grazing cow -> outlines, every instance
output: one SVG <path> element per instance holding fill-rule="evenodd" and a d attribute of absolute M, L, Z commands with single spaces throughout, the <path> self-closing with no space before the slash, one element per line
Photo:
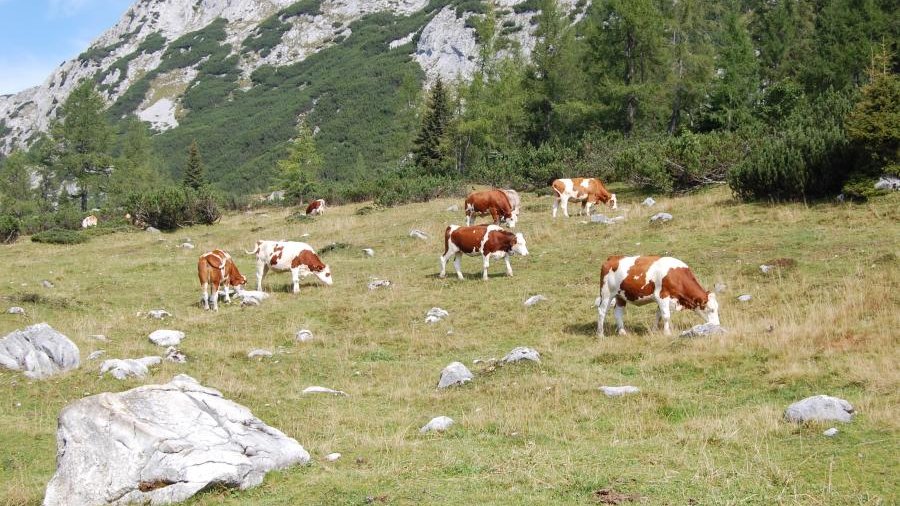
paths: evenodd
<path fill-rule="evenodd" d="M 665 334 L 670 336 L 670 309 L 680 310 L 684 308 L 695 311 L 708 323 L 719 325 L 718 305 L 715 294 L 703 289 L 690 269 L 683 261 L 670 257 L 648 256 L 610 256 L 602 266 L 600 296 L 596 301 L 598 308 L 598 321 L 597 334 L 602 337 L 604 321 L 610 305 L 614 298 L 616 303 L 615 314 L 618 334 L 625 335 L 623 319 L 625 304 L 629 302 L 640 305 L 654 301 L 658 304 L 657 327 L 662 319 Z"/>
<path fill-rule="evenodd" d="M 613 210 L 617 209 L 617 199 L 615 194 L 608 191 L 598 178 L 575 178 L 571 179 L 555 179 L 551 185 L 555 195 L 551 216 L 556 217 L 558 208 L 561 201 L 564 216 L 568 217 L 567 206 L 569 200 L 582 201 L 582 212 L 589 216 L 591 205 L 597 203 L 608 203 Z"/>
<path fill-rule="evenodd" d="M 465 209 L 468 227 L 473 225 L 477 215 L 491 214 L 494 225 L 499 225 L 502 220 L 506 222 L 510 228 L 515 228 L 519 212 L 519 195 L 513 190 L 493 189 L 469 194 L 465 201 Z"/>
<path fill-rule="evenodd" d="M 325 208 L 326 208 L 324 199 L 318 199 L 311 202 L 306 209 L 306 215 L 311 216 L 321 215 L 325 213 Z"/>
<path fill-rule="evenodd" d="M 257 279 L 257 290 L 262 292 L 262 280 L 270 269 L 276 272 L 291 271 L 293 287 L 293 293 L 299 293 L 299 278 L 314 274 L 321 282 L 327 285 L 333 285 L 330 267 L 322 262 L 311 246 L 303 242 L 259 240 L 256 244 L 255 250 L 246 253 L 256 255 L 257 261 L 256 275 Z"/>
<path fill-rule="evenodd" d="M 209 310 L 211 305 L 213 310 L 218 311 L 218 292 L 221 285 L 224 289 L 226 303 L 231 301 L 226 284 L 231 284 L 237 293 L 241 293 L 241 289 L 247 280 L 239 271 L 230 255 L 222 250 L 217 249 L 200 255 L 198 263 L 198 274 L 202 292 L 201 297 L 203 308 Z"/>
<path fill-rule="evenodd" d="M 449 225 L 445 232 L 445 250 L 441 258 L 441 278 L 446 277 L 446 264 L 450 257 L 455 255 L 454 266 L 459 279 L 464 279 L 460 267 L 461 257 L 463 253 L 470 255 L 481 255 L 483 259 L 483 279 L 488 280 L 489 258 L 504 258 L 508 277 L 513 275 L 509 257 L 515 253 L 524 256 L 528 255 L 524 234 L 509 232 L 496 225 L 483 225 L 462 227 L 455 225 Z"/>
<path fill-rule="evenodd" d="M 84 230 L 91 227 L 96 227 L 98 223 L 98 218 L 94 215 L 89 215 L 83 219 L 81 225 Z"/>

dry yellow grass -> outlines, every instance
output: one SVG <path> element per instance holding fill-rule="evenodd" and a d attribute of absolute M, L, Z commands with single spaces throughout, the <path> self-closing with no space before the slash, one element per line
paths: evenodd
<path fill-rule="evenodd" d="M 298 439 L 313 454 L 314 465 L 271 474 L 260 488 L 247 491 L 210 491 L 194 499 L 192 504 L 362 504 L 368 499 L 393 504 L 591 504 L 594 491 L 604 488 L 642 496 L 644 504 L 893 504 L 898 502 L 898 309 L 900 305 L 900 198 L 895 194 L 865 205 L 736 204 L 723 188 L 684 198 L 664 198 L 651 210 L 636 205 L 643 197 L 619 188 L 627 222 L 612 226 L 582 224 L 580 217 L 550 220 L 550 198 L 524 195 L 520 225 L 532 255 L 513 259 L 514 278 L 502 276 L 502 262 L 492 264 L 490 281 L 480 281 L 480 260 L 463 258 L 464 281 L 436 279 L 444 226 L 465 221 L 462 214 L 443 211 L 457 200 L 439 200 L 356 216 L 359 205 L 336 207 L 313 222 L 286 222 L 287 210 L 274 209 L 226 216 L 221 224 L 157 236 L 144 232 L 103 236 L 78 246 L 46 246 L 25 241 L 0 249 L 0 285 L 10 304 L 28 292 L 42 296 L 38 303 L 24 303 L 28 317 L 0 317 L 2 333 L 44 320 L 73 339 L 83 351 L 80 370 L 45 381 L 32 381 L 10 371 L 0 371 L 0 495 L 6 504 L 37 504 L 54 469 L 56 415 L 66 403 L 92 393 L 124 390 L 144 382 L 97 377 L 99 362 L 86 362 L 88 352 L 103 348 L 111 359 L 160 353 L 145 337 L 158 327 L 185 330 L 188 364 L 162 364 L 145 382 L 164 382 L 183 371 L 250 408 L 259 418 Z M 686 341 L 653 331 L 654 309 L 629 306 L 625 317 L 629 336 L 594 337 L 600 264 L 608 255 L 621 254 L 671 254 L 689 263 L 707 288 L 720 281 L 729 287 L 720 297 L 727 335 Z M 332 288 L 305 281 L 298 296 L 289 293 L 287 274 L 266 279 L 275 295 L 255 309 L 223 305 L 218 314 L 200 311 L 195 268 L 198 254 L 218 246 L 233 252 L 243 273 L 253 279 L 253 259 L 240 253 L 258 239 L 298 239 L 305 233 L 316 248 L 338 241 L 352 245 L 324 256 L 336 278 Z M 820 435 L 825 426 L 796 426 L 782 421 L 782 410 L 791 402 L 820 392 L 849 399 L 860 412 L 833 440 Z M 520 344 L 540 350 L 543 364 L 507 366 L 490 371 L 472 360 L 499 357 Z M 477 373 L 472 385 L 441 392 L 434 390 L 440 368 L 458 359 Z M 420 436 L 417 429 L 437 414 L 453 417 L 458 424 L 443 435 Z M 605 384 L 636 384 L 642 393 L 608 400 L 596 388 Z M 349 391 L 348 398 L 301 397 L 300 391 L 311 384 Z M 792 258 L 797 265 L 766 277 L 757 266 L 779 258 Z M 434 305 L 450 311 L 448 321 L 426 325 L 423 314 Z M 250 361 L 245 354 L 254 347 L 278 350 L 273 360 Z M 135 313 L 165 307 L 175 318 L 161 323 Z M 678 331 L 700 322 L 694 314 L 677 313 L 672 320 Z M 671 211 L 676 220 L 661 227 L 647 224 L 650 214 Z M 391 289 L 368 291 L 365 285 L 374 277 L 393 281 Z M 311 328 L 317 339 L 303 344 L 292 342 L 299 328 Z M 550 299 L 526 310 L 521 302 L 538 292 Z M 411 227 L 430 233 L 427 242 L 407 237 Z M 185 236 L 194 239 L 195 251 L 176 248 Z M 345 455 L 331 464 L 320 458 L 335 450 Z M 92 342 L 91 334 L 106 334 L 111 343 Z M 736 302 L 740 293 L 753 294 L 751 303 Z M 374 259 L 362 256 L 364 246 L 376 249 Z M 55 282 L 53 290 L 40 287 L 42 278 Z"/>

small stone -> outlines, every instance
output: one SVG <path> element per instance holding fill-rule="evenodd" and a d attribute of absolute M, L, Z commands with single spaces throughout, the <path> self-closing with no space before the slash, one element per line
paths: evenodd
<path fill-rule="evenodd" d="M 252 359 L 257 358 L 269 357 L 273 356 L 273 352 L 268 350 L 262 349 L 254 349 L 247 354 L 248 358 Z"/>
<path fill-rule="evenodd" d="M 446 208 L 446 212 L 458 212 L 459 210 L 459 206 L 455 204 L 452 205 Z"/>
<path fill-rule="evenodd" d="M 737 300 L 741 302 L 748 302 L 752 300 L 752 295 L 748 294 L 743 294 L 739 296 L 738 295 Z"/>
<path fill-rule="evenodd" d="M 302 394 L 327 394 L 343 396 L 346 396 L 350 395 L 345 392 L 324 387 L 318 386 L 312 386 L 305 388 L 302 392 Z"/>
<path fill-rule="evenodd" d="M 715 283 L 714 288 L 715 293 L 722 293 L 726 291 L 727 289 L 727 285 L 723 283 Z"/>
<path fill-rule="evenodd" d="M 412 229 L 409 234 L 409 236 L 415 238 L 423 240 L 427 240 L 429 236 L 428 235 L 428 234 L 420 230 L 416 229 Z"/>
<path fill-rule="evenodd" d="M 434 323 L 443 319 L 449 317 L 449 313 L 445 310 L 438 307 L 433 307 L 426 313 L 426 317 L 425 319 L 426 323 Z"/>
<path fill-rule="evenodd" d="M 440 416 L 434 418 L 421 428 L 420 429 L 420 433 L 424 434 L 432 431 L 437 432 L 442 432 L 446 430 L 455 423 L 454 420 L 446 416 Z"/>
<path fill-rule="evenodd" d="M 652 207 L 657 202 L 651 197 L 647 197 L 641 204 L 647 207 Z"/>
<path fill-rule="evenodd" d="M 370 257 L 374 257 L 375 253 L 373 249 L 371 248 L 366 248 L 362 249 L 362 253 L 363 252 L 365 256 Z"/>
<path fill-rule="evenodd" d="M 671 214 L 663 212 L 656 214 L 650 218 L 650 223 L 661 223 L 670 221 L 674 218 Z"/>
<path fill-rule="evenodd" d="M 341 458 L 342 454 L 340 453 L 334 452 L 336 453 L 331 453 L 327 455 L 324 457 L 326 461 L 330 462 L 334 462 Z"/>
<path fill-rule="evenodd" d="M 185 333 L 180 331 L 174 330 L 161 329 L 153 332 L 149 335 L 149 340 L 159 346 L 177 346 L 185 338 Z"/>
<path fill-rule="evenodd" d="M 102 356 L 106 353 L 105 350 L 100 349 L 102 350 L 97 350 L 90 353 L 88 357 L 89 360 L 94 360 Z"/>
<path fill-rule="evenodd" d="M 688 338 L 693 337 L 700 337 L 727 333 L 726 329 L 719 325 L 708 323 L 703 324 L 699 324 L 681 333 L 679 337 L 684 337 Z"/>
<path fill-rule="evenodd" d="M 839 430 L 833 427 L 828 429 L 823 432 L 823 435 L 827 437 L 833 437 L 838 434 Z"/>
<path fill-rule="evenodd" d="M 842 399 L 825 395 L 818 395 L 803 399 L 790 405 L 786 410 L 784 415 L 787 420 L 793 422 L 820 421 L 838 421 L 846 423 L 850 422 L 854 413 L 854 409 L 850 403 Z"/>
<path fill-rule="evenodd" d="M 23 307 L 12 306 L 14 307 L 10 307 L 7 311 L 8 314 L 12 314 L 25 315 L 25 311 Z"/>
<path fill-rule="evenodd" d="M 598 387 L 602 392 L 609 397 L 618 397 L 623 396 L 627 394 L 637 393 L 641 392 L 639 388 L 634 386 L 627 385 L 625 386 L 604 386 Z"/>
<path fill-rule="evenodd" d="M 43 287 L 48 289 L 53 288 L 54 288 L 55 285 L 50 281 L 48 280 L 42 280 L 41 283 Z"/>
<path fill-rule="evenodd" d="M 186 363 L 187 359 L 186 355 L 175 347 L 173 346 L 169 346 L 166 351 L 165 360 L 176 363 Z"/>
<path fill-rule="evenodd" d="M 88 337 L 90 338 L 99 341 L 103 342 L 107 342 L 110 340 L 104 335 L 92 335 Z"/>
<path fill-rule="evenodd" d="M 241 307 L 252 306 L 259 306 L 260 304 L 260 300 L 253 297 L 248 297 L 250 296 L 246 297 L 243 297 L 240 304 Z"/>
<path fill-rule="evenodd" d="M 391 282 L 388 280 L 382 280 L 376 279 L 369 283 L 368 284 L 368 290 L 374 290 L 380 288 L 386 288 L 391 286 Z"/>
<path fill-rule="evenodd" d="M 160 230 L 154 227 L 150 226 L 148 226 L 145 230 L 146 232 L 155 233 L 160 233 Z"/>
<path fill-rule="evenodd" d="M 313 336 L 312 332 L 308 329 L 300 329 L 295 335 L 295 340 L 301 342 L 306 342 L 312 340 L 314 336 Z"/>
<path fill-rule="evenodd" d="M 595 214 L 590 217 L 592 223 L 599 223 L 608 225 L 617 223 L 625 220 L 625 216 L 619 216 L 610 218 L 602 214 Z"/>
<path fill-rule="evenodd" d="M 763 274 L 769 274 L 773 272 L 777 268 L 773 265 L 770 265 L 764 264 L 759 266 L 760 270 Z"/>
<path fill-rule="evenodd" d="M 524 301 L 524 305 L 527 307 L 531 307 L 539 302 L 549 300 L 544 296 L 540 294 L 538 294 L 530 297 Z"/>
<path fill-rule="evenodd" d="M 514 363 L 525 360 L 536 362 L 540 363 L 540 355 L 536 350 L 526 347 L 516 347 L 501 360 L 506 363 Z"/>
<path fill-rule="evenodd" d="M 156 309 L 148 311 L 147 316 L 151 318 L 158 319 L 163 319 L 172 316 L 168 311 L 161 309 Z"/>
<path fill-rule="evenodd" d="M 186 242 L 179 245 L 180 248 L 191 250 L 195 248 L 196 247 L 192 244 L 188 242 Z"/>
<path fill-rule="evenodd" d="M 474 376 L 465 365 L 459 362 L 453 362 L 442 370 L 439 381 L 438 386 L 439 389 L 445 388 L 456 385 L 462 385 L 467 382 L 472 380 Z"/>
<path fill-rule="evenodd" d="M 117 379 L 123 380 L 129 377 L 145 378 L 149 373 L 149 367 L 161 363 L 161 358 L 157 356 L 150 356 L 139 359 L 110 359 L 105 361 L 101 364 L 100 373 L 102 375 L 108 373 Z"/>

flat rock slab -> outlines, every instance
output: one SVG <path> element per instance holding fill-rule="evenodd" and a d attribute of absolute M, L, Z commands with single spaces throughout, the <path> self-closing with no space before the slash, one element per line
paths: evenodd
<path fill-rule="evenodd" d="M 838 421 L 846 423 L 850 422 L 854 413 L 854 409 L 848 401 L 838 398 L 825 395 L 818 395 L 803 399 L 788 406 L 784 414 L 785 418 L 789 421 L 797 423 L 811 421 Z"/>
<path fill-rule="evenodd" d="M 430 421 L 424 426 L 420 428 L 420 433 L 424 434 L 430 432 L 442 432 L 448 429 L 455 423 L 454 420 L 449 417 L 445 416 L 440 416 L 434 418 Z"/>
<path fill-rule="evenodd" d="M 9 309 L 5 312 L 8 314 L 12 314 L 25 315 L 26 313 L 24 308 L 16 306 L 15 306 L 8 308 Z"/>
<path fill-rule="evenodd" d="M 28 378 L 41 379 L 66 371 L 78 368 L 80 364 L 80 355 L 78 347 L 64 335 L 58 332 L 46 323 L 40 323 L 27 327 L 23 330 L 17 330 L 0 339 L 0 367 L 23 372 Z"/>
<path fill-rule="evenodd" d="M 149 340 L 159 346 L 178 346 L 185 336 L 184 332 L 175 330 L 161 329 L 153 332 L 149 335 Z"/>
<path fill-rule="evenodd" d="M 741 302 L 748 302 L 752 300 L 752 295 L 748 294 L 743 294 L 739 296 L 738 295 L 737 300 Z"/>
<path fill-rule="evenodd" d="M 707 336 L 727 333 L 727 330 L 722 326 L 710 323 L 699 324 L 681 333 L 679 337 L 684 337 L 688 338 L 693 337 L 702 337 Z"/>
<path fill-rule="evenodd" d="M 390 287 L 392 283 L 388 280 L 383 280 L 377 279 L 368 283 L 368 290 L 375 290 L 379 288 L 386 288 Z"/>
<path fill-rule="evenodd" d="M 516 363 L 524 360 L 527 361 L 540 362 L 540 355 L 536 350 L 526 347 L 516 347 L 507 354 L 502 360 L 505 363 Z"/>
<path fill-rule="evenodd" d="M 162 319 L 173 316 L 169 312 L 163 309 L 156 309 L 148 311 L 148 317 L 156 319 Z"/>
<path fill-rule="evenodd" d="M 273 352 L 268 350 L 262 349 L 255 349 L 250 351 L 247 356 L 251 359 L 256 358 L 260 358 L 269 357 L 273 356 Z"/>
<path fill-rule="evenodd" d="M 523 302 L 526 307 L 530 307 L 540 302 L 548 300 L 544 295 L 539 294 L 530 297 Z"/>
<path fill-rule="evenodd" d="M 149 367 L 160 363 L 162 359 L 158 356 L 149 356 L 138 359 L 110 359 L 106 360 L 101 364 L 100 371 L 101 375 L 108 373 L 117 379 L 123 380 L 129 377 L 145 378 L 149 373 Z"/>
<path fill-rule="evenodd" d="M 461 385 L 473 379 L 474 377 L 470 370 L 463 364 L 459 362 L 453 362 L 442 370 L 437 388 L 444 388 L 456 385 Z"/>
<path fill-rule="evenodd" d="M 619 216 L 611 218 L 606 216 L 602 214 L 595 214 L 590 216 L 591 223 L 599 223 L 608 225 L 617 223 L 621 222 L 625 220 L 625 216 Z"/>
<path fill-rule="evenodd" d="M 654 215 L 650 218 L 650 223 L 662 223 L 670 221 L 674 218 L 671 214 L 662 212 L 664 213 L 658 213 Z"/>
<path fill-rule="evenodd" d="M 216 486 L 245 489 L 259 485 L 268 471 L 310 462 L 309 454 L 298 442 L 258 419 L 245 407 L 224 398 L 220 392 L 203 386 L 189 376 L 179 374 L 169 384 L 147 385 L 119 393 L 104 393 L 77 400 L 65 407 L 59 417 L 57 435 L 58 448 L 56 473 L 47 485 L 43 506 L 154 504 L 167 504 L 186 500 L 198 492 Z"/>
<path fill-rule="evenodd" d="M 335 390 L 330 388 L 318 386 L 311 386 L 306 388 L 302 392 L 302 394 L 326 394 L 344 396 L 350 395 L 343 391 Z"/>
<path fill-rule="evenodd" d="M 428 234 L 420 230 L 416 229 L 412 229 L 409 234 L 410 237 L 416 238 L 422 240 L 427 240 L 429 236 L 428 235 Z"/>
<path fill-rule="evenodd" d="M 634 386 L 627 385 L 625 386 L 602 386 L 598 388 L 607 396 L 610 397 L 618 397 L 623 396 L 628 394 L 639 393 L 640 389 Z"/>

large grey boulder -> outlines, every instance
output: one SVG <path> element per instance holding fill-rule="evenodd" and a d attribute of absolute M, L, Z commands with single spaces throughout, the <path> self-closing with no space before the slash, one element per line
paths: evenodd
<path fill-rule="evenodd" d="M 900 178 L 889 176 L 883 176 L 874 184 L 874 188 L 880 190 L 900 190 Z"/>
<path fill-rule="evenodd" d="M 30 378 L 42 379 L 58 373 L 78 368 L 80 363 L 80 356 L 78 346 L 64 335 L 58 332 L 46 323 L 40 323 L 27 327 L 23 330 L 15 330 L 0 340 L 0 366 L 17 371 L 21 371 Z"/>
<path fill-rule="evenodd" d="M 149 356 L 138 359 L 110 359 L 106 360 L 101 364 L 100 373 L 102 375 L 107 373 L 120 380 L 123 380 L 129 377 L 145 378 L 149 373 L 149 367 L 160 363 L 162 359 L 158 356 Z"/>
<path fill-rule="evenodd" d="M 786 410 L 784 414 L 785 418 L 792 422 L 821 421 L 838 421 L 846 423 L 850 422 L 854 413 L 854 409 L 848 401 L 838 398 L 825 395 L 818 395 L 803 399 L 790 405 Z"/>
<path fill-rule="evenodd" d="M 437 388 L 444 388 L 455 385 L 461 385 L 472 380 L 474 376 L 465 365 L 459 362 L 453 362 L 442 370 Z"/>
<path fill-rule="evenodd" d="M 309 454 L 296 440 L 265 424 L 244 407 L 224 398 L 220 392 L 203 386 L 189 376 L 179 374 L 168 384 L 143 386 L 120 393 L 103 393 L 78 400 L 65 407 L 59 416 L 57 436 L 57 469 L 46 489 L 43 506 L 57 506 L 147 504 L 167 504 L 186 500 L 198 492 L 217 485 L 245 489 L 259 485 L 268 471 L 309 462 Z"/>

